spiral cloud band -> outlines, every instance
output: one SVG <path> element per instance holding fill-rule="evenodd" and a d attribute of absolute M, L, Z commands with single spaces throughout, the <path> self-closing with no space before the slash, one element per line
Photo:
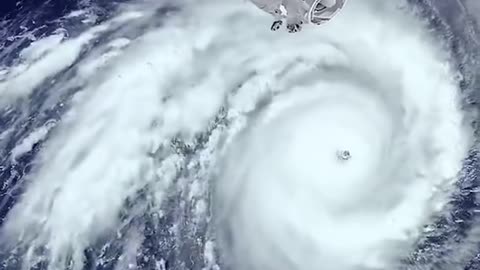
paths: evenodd
<path fill-rule="evenodd" d="M 227 259 L 239 269 L 391 269 L 414 248 L 413 244 L 433 215 L 443 208 L 449 185 L 455 180 L 468 146 L 458 105 L 458 90 L 452 75 L 440 53 L 421 29 L 420 24 L 408 22 L 412 18 L 404 17 L 389 4 L 378 1 L 352 1 L 341 16 L 329 25 L 298 36 L 292 36 L 284 45 L 290 53 L 297 54 L 295 60 L 277 60 L 271 67 L 279 69 L 274 80 L 269 82 L 275 94 L 258 112 L 245 131 L 238 134 L 229 150 L 216 187 L 216 211 Z M 340 158 L 338 152 L 349 151 L 349 158 Z"/>
<path fill-rule="evenodd" d="M 323 26 L 305 25 L 300 33 L 270 32 L 272 18 L 248 2 L 239 0 L 163 1 L 143 0 L 123 5 L 115 16 L 65 40 L 62 33 L 54 36 L 25 52 L 18 66 L 5 71 L 0 83 L 0 103 L 12 104 L 31 94 L 43 84 L 51 93 L 41 106 L 45 110 L 61 105 L 67 111 L 59 120 L 30 134 L 14 152 L 10 160 L 18 160 L 38 142 L 48 137 L 22 187 L 22 197 L 9 212 L 0 231 L 0 256 L 15 258 L 8 269 L 30 269 L 44 263 L 50 269 L 82 269 L 86 263 L 85 250 L 100 247 L 97 264 L 108 263 L 103 251 L 120 244 L 122 255 L 114 269 L 133 269 L 137 263 L 148 263 L 140 251 L 149 220 L 161 240 L 156 240 L 159 266 L 169 259 L 169 267 L 137 266 L 143 269 L 187 269 L 280 270 L 343 270 L 392 269 L 413 250 L 426 225 L 443 213 L 469 147 L 472 133 L 465 125 L 456 73 L 445 53 L 420 19 L 411 14 L 407 4 L 400 1 L 371 0 L 349 1 L 340 14 Z M 63 98 L 75 92 L 70 101 Z"/>

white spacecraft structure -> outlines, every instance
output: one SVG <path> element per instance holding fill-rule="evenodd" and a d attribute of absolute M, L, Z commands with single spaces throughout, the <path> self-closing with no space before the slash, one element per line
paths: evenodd
<path fill-rule="evenodd" d="M 271 27 L 272 32 L 279 29 L 283 23 L 283 20 L 286 20 L 286 27 L 289 32 L 297 32 L 301 30 L 301 24 L 310 24 L 308 23 L 319 25 L 323 24 L 331 20 L 344 6 L 347 0 L 249 0 L 259 8 L 272 15 L 275 19 Z"/>
<path fill-rule="evenodd" d="M 331 19 L 338 14 L 338 13 L 344 6 L 347 0 L 316 0 L 311 6 L 308 12 L 307 17 L 308 22 L 319 25 L 329 21 Z"/>

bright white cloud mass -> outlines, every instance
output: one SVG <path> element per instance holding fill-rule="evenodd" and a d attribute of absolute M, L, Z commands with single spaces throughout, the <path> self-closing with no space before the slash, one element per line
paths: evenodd
<path fill-rule="evenodd" d="M 426 25 L 396 1 L 371 0 L 349 1 L 340 15 L 322 27 L 307 25 L 297 34 L 269 31 L 271 19 L 248 2 L 229 0 L 207 0 L 172 13 L 157 26 L 148 22 L 156 20 L 155 8 L 168 2 L 142 3 L 123 7 L 117 16 L 75 37 L 67 38 L 60 33 L 37 41 L 20 54 L 23 60 L 4 71 L 0 83 L 0 105 L 7 106 L 27 96 L 62 70 L 72 69 L 76 74 L 52 83 L 51 105 L 70 88 L 79 88 L 60 122 L 47 124 L 24 139 L 12 156 L 12 160 L 31 150 L 33 144 L 49 137 L 36 160 L 36 167 L 27 177 L 25 193 L 8 215 L 2 230 L 2 240 L 10 246 L 25 248 L 24 265 L 33 265 L 38 259 L 40 246 L 47 249 L 40 252 L 50 260 L 50 269 L 62 269 L 70 263 L 76 270 L 83 267 L 85 249 L 122 226 L 121 214 L 126 201 L 134 201 L 140 191 L 145 193 L 144 205 L 136 210 L 165 214 L 166 199 L 174 189 L 186 196 L 195 224 L 211 219 L 204 247 L 206 268 L 214 268 L 218 259 L 236 269 L 262 270 L 319 269 L 335 270 L 392 269 L 413 250 L 426 225 L 444 211 L 472 140 L 472 133 L 465 121 L 456 73 L 440 43 L 430 35 Z M 83 53 L 98 38 L 124 26 L 127 33 L 139 25 L 146 26 L 139 37 L 118 36 Z M 202 145 L 189 156 L 171 149 L 172 140 L 185 142 L 185 148 L 192 147 L 200 134 L 204 134 Z M 337 152 L 348 149 L 352 157 L 347 160 L 338 159 Z M 136 252 L 134 242 L 123 250 L 125 257 Z"/>

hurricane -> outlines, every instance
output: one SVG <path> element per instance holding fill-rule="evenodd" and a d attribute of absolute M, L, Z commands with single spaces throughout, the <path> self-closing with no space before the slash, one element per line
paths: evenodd
<path fill-rule="evenodd" d="M 56 21 L 63 25 L 35 38 L 36 32 L 9 39 L 10 44 L 32 37 L 13 57 L 7 49 L 13 45 L 3 45 L 4 57 L 0 70 L 0 143 L 2 149 L 2 192 L 0 206 L 5 213 L 0 222 L 0 260 L 2 269 L 175 269 L 288 270 L 473 269 L 480 239 L 476 203 L 476 112 L 474 101 L 473 57 L 450 44 L 458 41 L 444 22 L 434 30 L 435 14 L 422 11 L 433 7 L 408 1 L 350 0 L 336 17 L 322 26 L 304 25 L 301 32 L 270 31 L 271 18 L 248 1 L 228 0 L 142 1 L 119 2 L 105 18 L 98 18 L 93 7 L 68 12 Z M 468 198 L 473 207 L 458 209 L 459 202 Z"/>

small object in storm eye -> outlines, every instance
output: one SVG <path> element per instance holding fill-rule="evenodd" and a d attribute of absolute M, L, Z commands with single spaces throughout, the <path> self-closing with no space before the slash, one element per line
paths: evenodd
<path fill-rule="evenodd" d="M 343 160 L 347 160 L 351 159 L 351 155 L 350 151 L 346 150 L 339 150 L 338 152 L 337 150 L 337 155 L 338 159 Z"/>

